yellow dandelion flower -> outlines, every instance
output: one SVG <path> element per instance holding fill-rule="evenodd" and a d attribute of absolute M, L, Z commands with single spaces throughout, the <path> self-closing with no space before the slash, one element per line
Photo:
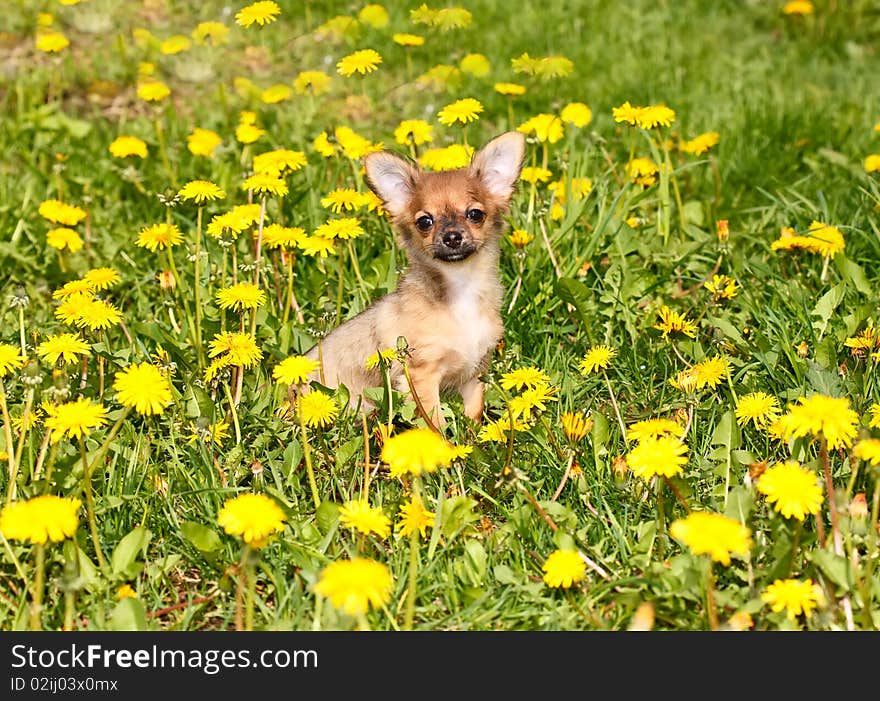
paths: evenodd
<path fill-rule="evenodd" d="M 636 118 L 636 122 L 638 126 L 644 129 L 651 129 L 660 126 L 669 126 L 675 121 L 676 115 L 674 111 L 665 105 L 659 104 L 640 108 Z"/>
<path fill-rule="evenodd" d="M 631 160 L 626 164 L 625 169 L 627 176 L 631 182 L 648 188 L 657 182 L 657 176 L 659 172 L 659 168 L 651 159 L 644 157 L 640 157 Z"/>
<path fill-rule="evenodd" d="M 543 580 L 550 588 L 569 588 L 586 577 L 586 565 L 577 551 L 558 549 L 549 555 L 542 566 Z"/>
<path fill-rule="evenodd" d="M 83 248 L 83 241 L 77 232 L 71 229 L 64 227 L 59 227 L 47 231 L 47 244 L 52 247 L 61 250 L 68 249 L 71 253 L 75 253 Z"/>
<path fill-rule="evenodd" d="M 784 5 L 782 9 L 783 14 L 790 15 L 809 15 L 814 13 L 814 4 L 809 0 L 792 0 Z"/>
<path fill-rule="evenodd" d="M 519 96 L 525 94 L 526 90 L 525 86 L 519 84 L 508 82 L 499 82 L 494 84 L 494 90 L 500 94 L 507 96 Z"/>
<path fill-rule="evenodd" d="M 361 195 L 354 188 L 339 188 L 330 192 L 320 200 L 321 206 L 330 210 L 337 214 L 347 211 L 353 211 L 359 208 L 361 204 Z M 324 235 L 329 238 L 333 237 Z"/>
<path fill-rule="evenodd" d="M 770 605 L 772 611 L 776 613 L 785 610 L 788 620 L 795 620 L 801 614 L 808 617 L 818 605 L 820 600 L 820 595 L 811 579 L 804 581 L 793 579 L 777 579 L 769 585 L 761 595 L 761 600 Z"/>
<path fill-rule="evenodd" d="M 383 445 L 380 456 L 382 461 L 388 465 L 391 477 L 398 477 L 408 474 L 417 476 L 426 473 L 431 473 L 450 464 L 453 458 L 452 449 L 445 439 L 432 430 L 425 428 L 414 428 L 387 439 Z"/>
<path fill-rule="evenodd" d="M 643 439 L 626 455 L 626 462 L 633 473 L 647 481 L 657 475 L 668 477 L 674 476 L 682 471 L 687 462 L 687 446 L 673 435 L 666 435 L 655 438 L 651 437 Z"/>
<path fill-rule="evenodd" d="M 330 220 L 319 226 L 314 232 L 314 236 L 323 239 L 350 239 L 355 238 L 363 234 L 364 230 L 356 218 L 346 217 Z"/>
<path fill-rule="evenodd" d="M 44 425 L 51 431 L 50 438 L 52 444 L 57 443 L 65 436 L 74 439 L 87 436 L 91 431 L 100 427 L 106 423 L 106 409 L 100 404 L 95 404 L 85 397 L 70 402 L 46 407 L 47 417 Z"/>
<path fill-rule="evenodd" d="M 164 83 L 158 80 L 145 80 L 138 85 L 137 92 L 137 96 L 141 99 L 148 102 L 158 102 L 163 100 L 171 94 L 170 88 Z"/>
<path fill-rule="evenodd" d="M 515 389 L 532 388 L 548 384 L 550 380 L 549 376 L 542 370 L 534 366 L 529 366 L 520 368 L 502 374 L 500 382 L 501 387 L 506 390 Z"/>
<path fill-rule="evenodd" d="M 471 53 L 466 55 L 460 60 L 459 65 L 460 69 L 464 72 L 479 78 L 487 76 L 491 71 L 491 66 L 487 57 L 480 53 Z"/>
<path fill-rule="evenodd" d="M 319 361 L 311 359 L 301 355 L 294 355 L 286 358 L 277 364 L 273 370 L 272 377 L 278 382 L 289 385 L 300 384 L 306 383 L 312 373 L 316 372 L 320 366 Z"/>
<path fill-rule="evenodd" d="M 421 119 L 402 120 L 394 131 L 394 136 L 396 143 L 406 146 L 410 144 L 420 145 L 433 141 L 433 126 Z"/>
<path fill-rule="evenodd" d="M 574 443 L 581 441 L 592 430 L 593 424 L 593 419 L 580 413 L 566 412 L 560 417 L 560 421 L 567 439 Z"/>
<path fill-rule="evenodd" d="M 410 10 L 410 20 L 416 24 L 424 24 L 439 29 L 444 32 L 466 27 L 472 22 L 472 13 L 464 8 L 460 7 L 452 7 L 440 9 L 432 9 L 423 3 L 420 7 Z"/>
<path fill-rule="evenodd" d="M 585 354 L 579 363 L 578 367 L 582 375 L 586 376 L 595 372 L 606 369 L 610 366 L 610 362 L 617 354 L 616 349 L 606 345 L 598 345 L 590 348 Z"/>
<path fill-rule="evenodd" d="M 241 9 L 235 16 L 236 24 L 243 27 L 249 27 L 255 24 L 262 26 L 274 22 L 281 13 L 281 9 L 277 3 L 272 0 L 261 0 Z"/>
<path fill-rule="evenodd" d="M 880 439 L 863 439 L 854 446 L 852 454 L 857 458 L 868 462 L 874 466 L 880 465 Z"/>
<path fill-rule="evenodd" d="M 325 258 L 331 253 L 335 253 L 335 240 L 318 236 L 304 236 L 297 246 L 302 250 L 305 255 L 316 257 Z"/>
<path fill-rule="evenodd" d="M 91 293 L 78 293 L 72 294 L 64 298 L 62 302 L 55 311 L 55 317 L 67 324 L 74 324 L 79 317 L 83 309 L 92 301 L 93 297 Z"/>
<path fill-rule="evenodd" d="M 113 156 L 119 158 L 124 158 L 128 156 L 137 156 L 141 158 L 146 158 L 148 154 L 147 146 L 145 142 L 137 137 L 126 135 L 120 135 L 109 145 L 108 149 Z"/>
<path fill-rule="evenodd" d="M 84 279 L 70 280 L 60 288 L 52 292 L 53 299 L 64 299 L 72 295 L 83 293 L 93 293 L 97 288 L 88 281 Z"/>
<path fill-rule="evenodd" d="M 736 405 L 735 414 L 739 425 L 744 426 L 750 422 L 758 429 L 766 429 L 780 417 L 780 406 L 777 398 L 762 392 L 754 392 L 740 397 Z"/>
<path fill-rule="evenodd" d="M 419 164 L 424 168 L 434 171 L 442 171 L 453 170 L 466 167 L 470 164 L 473 154 L 473 148 L 465 145 L 453 144 L 445 147 L 426 149 L 419 158 Z"/>
<path fill-rule="evenodd" d="M 781 463 L 767 469 L 757 480 L 756 490 L 765 496 L 774 509 L 786 518 L 794 518 L 802 522 L 809 515 L 818 514 L 823 501 L 823 493 L 814 473 L 805 469 L 796 460 Z"/>
<path fill-rule="evenodd" d="M 207 444 L 221 445 L 225 439 L 229 437 L 229 424 L 226 422 L 209 423 L 207 420 L 201 419 L 189 426 L 190 434 L 186 441 L 191 444 L 201 440 L 203 442 Z"/>
<path fill-rule="evenodd" d="M 544 168 L 531 166 L 528 166 L 521 169 L 520 179 L 531 184 L 542 183 L 548 182 L 552 176 L 552 172 Z"/>
<path fill-rule="evenodd" d="M 299 73 L 293 82 L 293 87 L 295 92 L 300 95 L 305 95 L 310 94 L 317 96 L 324 94 L 328 91 L 333 78 L 323 71 L 315 70 L 306 70 Z"/>
<path fill-rule="evenodd" d="M 78 525 L 78 512 L 81 506 L 80 500 L 75 498 L 65 498 L 52 495 L 43 495 L 24 501 L 15 501 L 7 504 L 0 514 L 0 531 L 6 539 L 30 542 L 36 544 L 44 544 L 48 542 L 59 542 L 74 536 Z"/>
<path fill-rule="evenodd" d="M 251 191 L 260 194 L 269 194 L 277 196 L 285 196 L 289 191 L 288 187 L 285 181 L 279 177 L 268 173 L 260 173 L 258 172 L 246 179 L 242 185 L 242 189 Z"/>
<path fill-rule="evenodd" d="M 662 418 L 653 418 L 635 422 L 627 427 L 627 439 L 640 442 L 650 439 L 666 436 L 671 436 L 679 440 L 684 434 L 684 426 L 673 420 Z"/>
<path fill-rule="evenodd" d="M 522 249 L 535 238 L 534 236 L 527 231 L 522 229 L 514 229 L 509 236 L 511 242 L 517 249 Z"/>
<path fill-rule="evenodd" d="M 305 231 L 300 227 L 286 227 L 276 224 L 272 224 L 263 228 L 263 246 L 269 249 L 278 248 L 284 250 L 289 250 L 298 246 L 305 237 Z"/>
<path fill-rule="evenodd" d="M 581 102 L 570 102 L 561 111 L 560 116 L 563 122 L 569 123 L 578 128 L 582 128 L 590 123 L 592 119 L 592 112 L 588 105 Z"/>
<path fill-rule="evenodd" d="M 390 18 L 386 9 L 381 4 L 368 4 L 362 8 L 358 14 L 358 19 L 365 24 L 375 29 L 381 29 L 387 26 L 390 22 Z"/>
<path fill-rule="evenodd" d="M 283 511 L 276 501 L 265 495 L 247 493 L 227 500 L 218 513 L 217 522 L 228 534 L 238 536 L 250 547 L 259 549 L 265 546 L 275 534 L 283 530 L 286 517 Z"/>
<path fill-rule="evenodd" d="M 659 320 L 652 328 L 662 331 L 665 338 L 672 333 L 679 333 L 695 339 L 697 330 L 696 324 L 685 316 L 663 305 L 658 312 Z"/>
<path fill-rule="evenodd" d="M 81 328 L 86 327 L 93 331 L 108 328 L 119 323 L 122 317 L 121 312 L 111 304 L 103 300 L 93 299 L 83 305 L 74 321 L 77 326 Z"/>
<path fill-rule="evenodd" d="M 339 409 L 333 397 L 319 390 L 315 390 L 299 396 L 296 401 L 297 414 L 306 426 L 324 428 L 332 424 L 338 415 Z"/>
<path fill-rule="evenodd" d="M 216 150 L 222 143 L 221 137 L 214 131 L 196 127 L 187 137 L 187 148 L 193 155 L 209 157 L 213 157 Z"/>
<path fill-rule="evenodd" d="M 519 395 L 511 399 L 508 403 L 509 411 L 515 418 L 522 417 L 527 420 L 531 417 L 532 410 L 546 411 L 547 407 L 546 402 L 559 400 L 555 395 L 558 391 L 558 388 L 546 384 L 542 384 L 537 386 L 526 389 Z"/>
<path fill-rule="evenodd" d="M 517 131 L 529 135 L 533 135 L 542 143 L 548 143 L 553 144 L 560 140 L 564 135 L 564 125 L 562 120 L 558 116 L 551 114 L 543 113 L 534 116 L 524 122 L 517 127 Z"/>
<path fill-rule="evenodd" d="M 365 535 L 375 534 L 381 539 L 387 538 L 391 530 L 391 521 L 384 513 L 380 507 L 373 507 L 365 500 L 354 500 L 344 503 L 339 511 L 340 520 L 343 526 L 354 529 Z"/>
<path fill-rule="evenodd" d="M 624 122 L 630 125 L 635 125 L 642 109 L 642 108 L 631 105 L 629 101 L 625 101 L 623 104 L 612 109 L 612 115 L 615 122 L 620 123 Z"/>
<path fill-rule="evenodd" d="M 821 434 L 826 440 L 830 451 L 840 447 L 848 448 L 857 434 L 858 414 L 850 408 L 849 398 L 838 398 L 817 394 L 806 398 L 799 398 L 796 404 L 790 405 L 781 425 L 782 435 L 787 439 L 802 437 L 811 435 L 815 438 Z"/>
<path fill-rule="evenodd" d="M 712 147 L 718 144 L 720 139 L 720 134 L 716 132 L 705 132 L 689 140 L 681 142 L 679 147 L 682 152 L 694 155 L 701 155 L 706 152 Z"/>
<path fill-rule="evenodd" d="M 703 283 L 703 287 L 710 292 L 715 300 L 732 299 L 739 293 L 739 287 L 736 281 L 728 276 L 715 274 L 711 280 Z"/>
<path fill-rule="evenodd" d="M 212 182 L 203 180 L 194 180 L 185 184 L 178 192 L 178 196 L 184 200 L 192 200 L 199 204 L 217 199 L 225 198 L 226 192 Z"/>
<path fill-rule="evenodd" d="M 342 125 L 334 130 L 334 135 L 345 156 L 352 160 L 359 160 L 370 153 L 383 149 L 383 143 L 374 143 L 358 134 L 350 128 Z"/>
<path fill-rule="evenodd" d="M 853 357 L 860 358 L 875 351 L 880 350 L 880 333 L 876 328 L 869 326 L 855 336 L 847 338 L 844 342 L 844 346 L 849 348 Z"/>
<path fill-rule="evenodd" d="M 182 35 L 175 35 L 163 41 L 159 44 L 159 52 L 165 55 L 172 55 L 187 51 L 191 48 L 192 43 L 189 37 Z"/>
<path fill-rule="evenodd" d="M 864 160 L 863 164 L 864 168 L 867 173 L 880 172 L 880 154 L 869 154 Z"/>
<path fill-rule="evenodd" d="M 749 553 L 751 546 L 751 532 L 749 528 L 734 520 L 717 513 L 701 512 L 693 512 L 685 518 L 676 520 L 669 526 L 669 534 L 686 545 L 695 555 L 706 554 L 714 560 L 726 566 L 730 564 L 730 556 L 734 554 L 745 556 Z"/>
<path fill-rule="evenodd" d="M 251 123 L 241 123 L 235 128 L 236 140 L 243 144 L 250 144 L 255 142 L 265 135 L 266 131 Z"/>
<path fill-rule="evenodd" d="M 49 364 L 54 365 L 61 359 L 66 364 L 77 362 L 82 355 L 90 356 L 90 345 L 76 334 L 70 333 L 60 333 L 49 337 L 37 346 L 36 351 L 37 355 Z M 0 351 L 0 372 L 2 372 L 2 351 Z"/>
<path fill-rule="evenodd" d="M 136 244 L 138 246 L 146 248 L 152 252 L 171 247 L 178 244 L 184 239 L 179 229 L 175 224 L 160 223 L 146 227 L 139 232 Z"/>
<path fill-rule="evenodd" d="M 69 41 L 65 35 L 60 32 L 54 31 L 44 31 L 37 35 L 35 44 L 37 49 L 45 53 L 58 53 L 69 46 Z"/>
<path fill-rule="evenodd" d="M 121 280 L 118 272 L 112 268 L 108 267 L 102 267 L 100 268 L 91 269 L 83 276 L 83 280 L 89 285 L 91 290 L 104 290 L 116 284 Z"/>
<path fill-rule="evenodd" d="M 216 294 L 216 299 L 219 305 L 223 309 L 232 309 L 236 311 L 250 310 L 255 309 L 265 303 L 266 297 L 266 293 L 255 284 L 246 282 L 241 282 L 219 290 Z"/>
<path fill-rule="evenodd" d="M 4 343 L 0 343 L 0 378 L 7 376 L 13 370 L 22 368 L 28 358 L 22 355 L 19 348 L 10 344 Z"/>
<path fill-rule="evenodd" d="M 407 537 L 414 532 L 418 532 L 421 537 L 425 537 L 427 528 L 433 526 L 435 518 L 435 514 L 426 509 L 420 497 L 413 495 L 410 500 L 402 505 L 398 514 L 397 531 L 398 535 L 402 537 Z"/>
<path fill-rule="evenodd" d="M 228 364 L 250 368 L 262 357 L 262 352 L 258 346 L 255 337 L 251 334 L 239 332 L 222 332 L 215 335 L 213 339 L 209 344 L 209 357 L 214 358 L 223 355 Z"/>
<path fill-rule="evenodd" d="M 522 432 L 529 429 L 529 425 L 515 416 L 512 423 L 512 429 L 509 415 L 505 415 L 497 420 L 485 424 L 481 428 L 477 438 L 479 442 L 501 442 L 506 443 L 509 439 L 511 431 L 518 432 Z"/>
<path fill-rule="evenodd" d="M 423 36 L 407 33 L 396 33 L 392 36 L 392 40 L 398 45 L 406 47 L 412 47 L 424 45 L 425 40 Z"/>
<path fill-rule="evenodd" d="M 344 76 L 349 77 L 357 73 L 361 75 L 376 71 L 383 60 L 380 54 L 376 51 L 372 49 L 364 49 L 356 51 L 342 58 L 337 64 L 337 70 L 339 74 Z"/>
<path fill-rule="evenodd" d="M 291 88 L 284 84 L 275 84 L 264 89 L 260 95 L 260 100 L 265 104 L 276 104 L 284 101 L 290 98 L 293 92 Z"/>
<path fill-rule="evenodd" d="M 477 100 L 473 98 L 463 98 L 447 105 L 441 109 L 438 115 L 438 120 L 443 124 L 450 127 L 456 123 L 466 124 L 479 119 L 479 115 L 484 111 L 483 105 Z"/>
<path fill-rule="evenodd" d="M 386 565 L 366 558 L 357 557 L 350 560 L 341 560 L 330 564 L 321 571 L 318 582 L 314 585 L 314 591 L 328 599 L 334 607 L 351 616 L 363 616 L 372 608 L 380 608 L 390 600 L 393 584 L 391 572 Z"/>
<path fill-rule="evenodd" d="M 729 371 L 729 360 L 724 356 L 715 356 L 704 360 L 694 365 L 690 370 L 695 377 L 698 390 L 707 386 L 713 388 L 717 387 L 727 376 Z"/>
<path fill-rule="evenodd" d="M 51 199 L 44 201 L 39 205 L 38 212 L 41 216 L 51 222 L 68 226 L 74 226 L 84 219 L 87 215 L 86 211 L 77 206 L 64 203 L 58 200 Z"/>
<path fill-rule="evenodd" d="M 387 365 L 397 359 L 398 352 L 396 348 L 389 348 L 384 350 L 378 351 L 368 356 L 365 362 L 365 369 L 369 370 L 374 369 L 382 365 Z"/>
<path fill-rule="evenodd" d="M 122 600 L 128 598 L 138 598 L 137 594 L 130 584 L 126 583 L 118 587 L 116 594 L 118 600 Z"/>
<path fill-rule="evenodd" d="M 149 416 L 161 414 L 167 406 L 173 402 L 171 387 L 169 380 L 157 367 L 147 362 L 143 362 L 139 364 L 132 364 L 116 374 L 113 387 L 117 392 L 117 400 L 124 406 L 133 408 L 140 414 Z"/>
<path fill-rule="evenodd" d="M 192 32 L 192 36 L 197 43 L 202 45 L 207 43 L 209 39 L 211 43 L 215 47 L 225 43 L 229 33 L 229 28 L 221 22 L 213 21 L 200 22 Z"/>

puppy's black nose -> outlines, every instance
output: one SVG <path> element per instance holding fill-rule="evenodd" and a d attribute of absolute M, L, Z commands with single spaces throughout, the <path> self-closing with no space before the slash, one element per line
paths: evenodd
<path fill-rule="evenodd" d="M 453 249 L 460 248 L 463 238 L 461 233 L 457 231 L 447 231 L 442 236 L 442 243 L 448 248 Z"/>

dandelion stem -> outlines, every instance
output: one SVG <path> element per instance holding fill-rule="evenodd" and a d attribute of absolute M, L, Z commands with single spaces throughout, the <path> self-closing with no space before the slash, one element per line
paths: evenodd
<path fill-rule="evenodd" d="M 193 265 L 194 267 L 194 297 L 195 319 L 195 332 L 196 348 L 198 359 L 199 369 L 204 370 L 204 358 L 202 346 L 201 324 L 202 314 L 200 286 L 201 231 L 202 227 L 202 213 L 203 207 L 199 206 L 197 212 L 197 222 L 195 246 Z"/>
<path fill-rule="evenodd" d="M 266 196 L 263 195 L 260 202 L 260 211 L 258 223 L 257 239 L 255 244 L 254 279 L 254 284 L 259 286 L 262 241 L 266 206 Z M 256 328 L 256 307 L 251 312 L 250 334 L 255 334 Z"/>
<path fill-rule="evenodd" d="M 715 599 L 715 580 L 712 560 L 708 564 L 705 587 L 706 591 L 706 603 L 708 622 L 710 630 L 714 631 L 718 631 L 718 617 Z"/>
<path fill-rule="evenodd" d="M 366 500 L 369 492 L 370 474 L 371 461 L 370 456 L 369 436 L 366 413 L 362 411 L 361 414 L 362 428 L 362 432 L 364 447 L 364 478 L 361 493 L 361 499 Z"/>
<path fill-rule="evenodd" d="M 602 372 L 605 380 L 609 395 L 621 432 L 621 436 L 623 439 L 626 449 L 629 450 L 626 427 L 621 415 L 619 407 L 612 386 L 605 370 L 603 368 Z"/>
<path fill-rule="evenodd" d="M 406 605 L 403 630 L 412 630 L 414 619 L 415 606 L 418 577 L 420 534 L 416 527 L 410 532 L 409 553 L 409 562 Z M 412 481 L 412 499 L 421 501 L 421 476 L 415 475 Z"/>
<path fill-rule="evenodd" d="M 177 185 L 176 176 L 173 170 L 167 153 L 167 149 L 164 134 L 164 130 L 158 116 L 154 121 L 154 125 L 162 164 L 171 183 L 176 189 Z"/>
<path fill-rule="evenodd" d="M 24 306 L 19 306 L 18 310 L 19 322 L 20 340 L 21 350 L 22 356 L 27 356 L 27 350 L 25 333 L 24 314 Z"/>
<path fill-rule="evenodd" d="M 96 523 L 95 507 L 92 486 L 92 476 L 84 441 L 82 435 L 79 440 L 80 450 L 84 474 L 83 479 L 84 483 L 83 488 L 87 510 L 87 518 L 92 541 L 96 552 L 96 556 L 99 566 L 102 571 L 106 571 L 107 565 L 102 549 Z"/>
<path fill-rule="evenodd" d="M 249 631 L 253 631 L 256 578 L 255 567 L 252 561 L 251 547 L 245 544 L 243 558 L 247 583 L 245 605 L 245 630 Z"/>
<path fill-rule="evenodd" d="M 838 514 L 832 477 L 826 436 L 820 435 L 820 454 L 822 461 L 826 486 L 834 549 L 836 555 L 844 558 L 844 550 L 838 520 Z M 851 603 L 849 598 L 847 594 L 841 600 L 848 630 L 854 630 L 854 624 Z"/>
<path fill-rule="evenodd" d="M 20 469 L 21 461 L 25 439 L 29 429 L 29 422 L 34 392 L 34 387 L 29 387 L 26 394 L 25 403 L 22 414 L 21 423 L 21 430 L 17 447 L 16 448 L 14 462 L 16 471 Z M 14 484 L 14 479 L 10 481 L 10 488 Z"/>
<path fill-rule="evenodd" d="M 33 586 L 32 601 L 30 609 L 30 631 L 38 631 L 42 630 L 41 616 L 45 574 L 45 546 L 40 543 L 35 544 L 35 570 L 36 572 Z"/>
<path fill-rule="evenodd" d="M 549 256 L 557 276 L 558 279 L 563 277 L 561 269 L 558 263 L 548 236 L 547 233 L 543 218 L 539 219 L 539 227 L 541 231 L 543 241 L 548 251 Z"/>
<path fill-rule="evenodd" d="M 223 385 L 229 406 L 231 416 L 232 416 L 236 437 L 236 444 L 241 445 L 241 438 L 240 427 L 236 407 L 237 403 L 232 396 L 229 384 L 224 382 Z M 240 366 L 237 370 L 241 371 Z"/>
<path fill-rule="evenodd" d="M 294 408 L 297 414 L 300 426 L 303 445 L 303 451 L 306 464 L 307 474 L 314 504 L 316 511 L 320 506 L 321 502 L 317 486 L 312 463 L 311 450 L 305 424 L 304 418 L 301 411 L 299 411 L 299 407 Z"/>
<path fill-rule="evenodd" d="M 13 444 L 13 441 L 10 416 L 8 410 L 6 388 L 1 378 L 0 381 L 0 412 L 2 416 L 4 424 L 4 431 L 6 443 L 10 450 Z M 9 484 L 7 494 L 6 502 L 7 504 L 11 501 L 14 494 L 17 471 L 17 466 L 15 456 L 10 453 L 8 457 Z"/>

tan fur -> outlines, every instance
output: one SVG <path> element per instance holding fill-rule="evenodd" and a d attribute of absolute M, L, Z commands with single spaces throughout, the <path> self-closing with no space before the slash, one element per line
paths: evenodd
<path fill-rule="evenodd" d="M 422 172 L 398 157 L 385 152 L 368 155 L 365 162 L 368 183 L 385 204 L 409 263 L 395 290 L 331 332 L 305 355 L 322 361 L 322 371 L 312 377 L 333 388 L 343 383 L 350 391 L 354 405 L 365 388 L 383 384 L 380 370 L 366 370 L 366 359 L 378 351 L 397 347 L 397 338 L 403 336 L 412 351 L 408 364 L 416 393 L 437 426 L 445 424 L 440 405 L 440 392 L 453 389 L 462 395 L 466 415 L 479 422 L 483 407 L 483 385 L 478 376 L 487 368 L 492 351 L 504 332 L 500 312 L 502 292 L 498 271 L 500 237 L 505 227 L 504 217 L 520 171 L 524 144 L 521 134 L 511 132 L 495 139 L 475 155 L 471 167 L 438 173 Z M 408 387 L 400 364 L 394 361 L 390 370 L 394 388 L 407 393 Z M 434 220 L 430 230 L 420 230 L 417 221 L 427 215 Z M 486 213 L 483 222 L 474 222 L 468 218 L 469 209 Z M 446 256 L 473 249 L 463 260 L 442 260 Z M 443 246 L 449 235 L 462 237 L 458 247 Z"/>

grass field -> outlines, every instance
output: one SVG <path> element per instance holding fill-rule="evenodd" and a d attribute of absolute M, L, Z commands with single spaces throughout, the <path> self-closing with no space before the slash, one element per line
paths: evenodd
<path fill-rule="evenodd" d="M 0 490 L 0 628 L 68 630 L 593 629 L 875 629 L 880 627 L 880 416 L 878 304 L 880 248 L 880 11 L 872 1 L 654 0 L 520 3 L 474 0 L 453 6 L 278 0 L 278 4 L 16 0 L 5 10 L 0 42 L 0 256 L 2 267 Z M 381 147 L 415 158 L 429 170 L 464 165 L 472 148 L 511 128 L 528 134 L 527 161 L 502 247 L 504 337 L 487 372 L 486 417 L 475 426 L 454 396 L 444 402 L 448 445 L 429 432 L 408 395 L 376 388 L 377 410 L 365 418 L 348 408 L 346 390 L 313 392 L 325 402 L 286 403 L 301 355 L 325 333 L 393 288 L 406 262 L 362 174 L 362 156 Z M 454 122 L 445 108 L 467 97 L 479 102 Z"/>

